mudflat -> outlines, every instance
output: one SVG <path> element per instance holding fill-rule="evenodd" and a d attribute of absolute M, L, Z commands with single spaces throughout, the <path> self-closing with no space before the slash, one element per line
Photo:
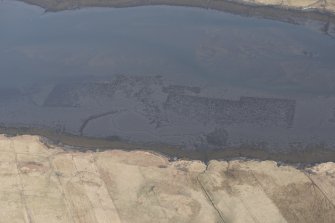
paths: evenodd
<path fill-rule="evenodd" d="M 109 222 L 222 222 L 332 222 L 335 218 L 335 164 L 330 162 L 302 168 L 284 165 L 271 161 L 240 160 L 224 161 L 211 160 L 208 164 L 198 161 L 175 160 L 171 161 L 166 157 L 149 152 L 139 151 L 128 152 L 120 150 L 89 152 L 68 151 L 63 148 L 42 143 L 39 137 L 26 135 L 8 138 L 0 135 L 0 181 L 1 179 L 0 191 L 1 222 L 88 222 L 92 223 Z"/>

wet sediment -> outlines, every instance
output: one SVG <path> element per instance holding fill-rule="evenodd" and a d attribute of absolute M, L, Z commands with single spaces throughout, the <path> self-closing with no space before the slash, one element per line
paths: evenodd
<path fill-rule="evenodd" d="M 184 149 L 180 146 L 176 146 L 157 144 L 144 144 L 128 142 L 112 138 L 99 138 L 75 135 L 50 129 L 32 128 L 24 127 L 20 128 L 14 127 L 0 127 L 0 134 L 4 134 L 8 136 L 29 135 L 38 135 L 46 145 L 52 145 L 63 146 L 64 149 L 83 152 L 88 151 L 104 151 L 118 149 L 118 150 L 133 151 L 140 150 L 154 152 L 168 157 L 172 160 L 175 159 L 200 160 L 206 163 L 211 160 L 222 160 L 245 159 L 268 160 L 276 161 L 280 163 L 297 164 L 304 166 L 317 163 L 330 162 L 335 162 L 335 150 L 324 149 L 322 145 L 311 145 L 303 150 L 295 151 L 280 152 L 270 151 L 248 145 L 244 146 L 242 145 L 237 148 L 212 149 L 202 150 L 197 149 L 193 150 Z"/>

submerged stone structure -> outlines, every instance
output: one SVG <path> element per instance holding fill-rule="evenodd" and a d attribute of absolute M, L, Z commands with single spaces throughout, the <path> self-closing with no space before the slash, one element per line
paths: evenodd
<path fill-rule="evenodd" d="M 269 98 L 241 97 L 239 101 L 231 100 L 210 98 L 193 96 L 172 94 L 168 96 L 165 105 L 166 108 L 181 115 L 186 115 L 196 119 L 201 122 L 207 120 L 213 122 L 225 124 L 236 124 L 247 123 L 259 125 L 266 125 L 288 127 L 292 126 L 294 118 L 295 106 L 295 101 L 293 100 Z"/>

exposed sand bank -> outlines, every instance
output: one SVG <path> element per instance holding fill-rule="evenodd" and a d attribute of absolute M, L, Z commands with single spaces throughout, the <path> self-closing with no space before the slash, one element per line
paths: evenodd
<path fill-rule="evenodd" d="M 171 162 L 165 157 L 148 152 L 138 151 L 127 152 L 119 150 L 83 153 L 65 150 L 59 147 L 43 145 L 37 136 L 21 136 L 10 138 L 0 135 L 0 160 L 1 196 L 0 205 L 2 210 L 0 218 L 2 222 L 305 222 L 333 222 L 335 218 L 335 163 L 324 163 L 308 168 L 300 169 L 290 166 L 279 166 L 274 161 L 210 161 L 208 165 L 198 161 L 177 161 Z"/>

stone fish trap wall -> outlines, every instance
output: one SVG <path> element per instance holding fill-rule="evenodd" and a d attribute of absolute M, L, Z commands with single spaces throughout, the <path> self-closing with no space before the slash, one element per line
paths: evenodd
<path fill-rule="evenodd" d="M 202 97 L 173 94 L 168 96 L 165 106 L 166 109 L 173 111 L 179 114 L 193 117 L 200 121 L 207 121 L 216 122 L 224 124 L 232 124 L 249 123 L 254 124 L 287 127 L 292 126 L 294 117 L 295 107 L 295 101 L 287 99 L 264 98 L 248 97 L 241 97 L 239 101 L 222 99 L 218 99 Z"/>

